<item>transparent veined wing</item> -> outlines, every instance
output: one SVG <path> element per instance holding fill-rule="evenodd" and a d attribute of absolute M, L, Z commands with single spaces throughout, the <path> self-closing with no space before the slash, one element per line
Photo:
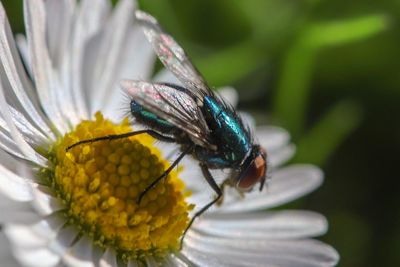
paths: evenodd
<path fill-rule="evenodd" d="M 142 11 L 136 11 L 135 15 L 137 20 L 141 25 L 147 38 L 153 47 L 160 60 L 164 65 L 168 69 L 198 98 L 198 100 L 202 101 L 204 95 L 209 95 L 209 88 L 204 79 L 191 62 L 183 49 L 169 34 L 165 32 L 154 17 Z"/>
<path fill-rule="evenodd" d="M 124 80 L 121 83 L 122 88 L 139 104 L 149 111 L 166 120 L 187 133 L 196 144 L 206 147 L 214 147 L 210 139 L 210 131 L 206 123 L 202 113 L 195 100 L 193 97 L 184 91 L 169 86 L 165 84 L 150 83 L 143 81 Z"/>

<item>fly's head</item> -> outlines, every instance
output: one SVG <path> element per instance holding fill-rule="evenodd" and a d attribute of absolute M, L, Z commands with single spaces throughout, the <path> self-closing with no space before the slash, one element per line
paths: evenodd
<path fill-rule="evenodd" d="M 260 187 L 259 190 L 261 191 L 264 185 L 266 179 L 267 167 L 267 157 L 266 150 L 258 145 L 254 145 L 250 154 L 246 159 L 241 167 L 238 177 L 236 181 L 236 188 L 240 191 L 245 191 L 243 192 L 249 191 L 256 185 L 254 184 L 260 183 Z"/>

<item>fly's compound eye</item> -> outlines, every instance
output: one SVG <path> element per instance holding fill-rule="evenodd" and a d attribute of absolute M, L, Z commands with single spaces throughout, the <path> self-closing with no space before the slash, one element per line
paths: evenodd
<path fill-rule="evenodd" d="M 259 154 L 252 160 L 248 166 L 240 176 L 239 180 L 236 186 L 239 190 L 244 191 L 248 191 L 252 189 L 255 184 L 261 181 L 265 180 L 266 170 L 266 161 L 264 156 L 260 154 Z"/>

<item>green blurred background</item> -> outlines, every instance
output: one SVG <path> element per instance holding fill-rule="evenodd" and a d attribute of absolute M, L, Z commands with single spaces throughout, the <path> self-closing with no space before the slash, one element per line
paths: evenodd
<path fill-rule="evenodd" d="M 341 255 L 340 266 L 400 266 L 400 178 L 397 167 L 400 163 L 400 36 L 399 24 L 400 14 L 400 1 L 392 0 L 375 1 L 371 0 L 343 1 L 303 0 L 205 0 L 198 1 L 159 0 L 141 0 L 141 7 L 156 16 L 164 26 L 184 47 L 212 86 L 233 85 L 238 89 L 240 96 L 240 107 L 254 114 L 258 122 L 279 125 L 288 129 L 298 149 L 293 162 L 310 162 L 323 167 L 327 178 L 321 189 L 289 206 L 291 207 L 315 210 L 326 215 L 330 224 L 330 231 L 321 239 L 335 247 Z M 22 4 L 20 0 L 2 0 L 15 32 L 23 32 Z"/>

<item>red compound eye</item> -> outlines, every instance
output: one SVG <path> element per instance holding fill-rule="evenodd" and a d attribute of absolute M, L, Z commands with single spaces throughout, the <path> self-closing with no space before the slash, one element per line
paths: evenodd
<path fill-rule="evenodd" d="M 266 161 L 262 154 L 258 155 L 254 159 L 242 174 L 239 181 L 238 180 L 237 188 L 243 191 L 247 191 L 253 188 L 254 185 L 264 179 L 266 172 Z"/>

